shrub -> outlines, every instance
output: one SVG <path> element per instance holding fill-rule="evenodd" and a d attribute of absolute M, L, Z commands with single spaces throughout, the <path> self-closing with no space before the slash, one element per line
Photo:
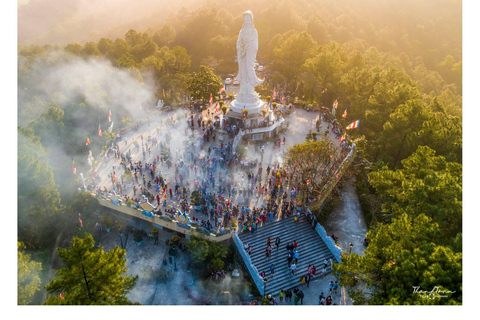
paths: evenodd
<path fill-rule="evenodd" d="M 191 195 L 191 202 L 196 206 L 198 206 L 202 204 L 202 197 L 201 193 L 197 190 L 194 190 Z"/>

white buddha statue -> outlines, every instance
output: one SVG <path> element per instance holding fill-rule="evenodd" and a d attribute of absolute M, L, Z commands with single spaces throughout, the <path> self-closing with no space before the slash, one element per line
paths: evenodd
<path fill-rule="evenodd" d="M 239 68 L 237 78 L 240 82 L 240 89 L 232 105 L 232 109 L 237 112 L 241 112 L 241 110 L 245 108 L 249 111 L 259 112 L 263 106 L 263 102 L 259 98 L 259 94 L 255 92 L 254 87 L 263 82 L 263 80 L 257 78 L 255 71 L 255 62 L 258 49 L 258 34 L 253 24 L 253 15 L 250 11 L 246 11 L 243 16 L 244 20 L 242 28 L 240 31 L 236 46 L 237 46 L 237 57 Z"/>

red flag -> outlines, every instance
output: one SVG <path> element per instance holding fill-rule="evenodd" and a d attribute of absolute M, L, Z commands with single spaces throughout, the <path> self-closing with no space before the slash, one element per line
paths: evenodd
<path fill-rule="evenodd" d="M 284 105 L 284 97 L 282 97 L 281 102 L 282 105 Z"/>
<path fill-rule="evenodd" d="M 73 173 L 76 174 L 76 168 L 73 158 L 72 159 L 72 163 Z"/>
<path fill-rule="evenodd" d="M 64 299 L 64 296 L 62 292 L 61 291 L 59 295 L 60 299 Z"/>
<path fill-rule="evenodd" d="M 213 103 L 213 98 L 211 93 L 209 101 L 210 105 L 214 104 Z"/>
<path fill-rule="evenodd" d="M 89 137 L 87 137 L 86 144 L 87 145 L 91 144 L 90 143 Z"/>
<path fill-rule="evenodd" d="M 83 228 L 83 223 L 79 212 L 79 221 L 82 228 Z"/>
<path fill-rule="evenodd" d="M 109 109 L 108 120 L 110 123 L 111 121 L 111 112 Z"/>
<path fill-rule="evenodd" d="M 276 98 L 276 88 L 274 88 L 273 95 L 273 100 L 277 99 Z"/>
<path fill-rule="evenodd" d="M 101 126 L 99 123 L 98 134 L 100 136 L 102 136 Z"/>

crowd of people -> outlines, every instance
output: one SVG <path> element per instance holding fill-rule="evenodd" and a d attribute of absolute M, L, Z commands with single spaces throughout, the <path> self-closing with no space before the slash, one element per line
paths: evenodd
<path fill-rule="evenodd" d="M 143 134 L 134 134 L 131 141 L 136 143 L 135 136 L 141 141 L 141 145 L 133 143 L 133 147 L 128 145 L 128 139 L 116 139 L 105 153 L 105 160 L 116 159 L 108 176 L 111 189 L 105 181 L 102 187 L 98 172 L 94 170 L 89 188 L 105 198 L 138 208 L 144 203 L 152 205 L 153 214 L 175 216 L 176 209 L 190 214 L 190 223 L 210 232 L 224 233 L 233 231 L 254 233 L 260 227 L 277 219 L 294 216 L 297 220 L 302 214 L 314 228 L 317 222 L 315 216 L 307 210 L 308 199 L 300 199 L 301 190 L 299 182 L 285 166 L 276 161 L 266 164 L 262 161 L 250 160 L 233 151 L 233 141 L 225 141 L 219 138 L 220 134 L 233 140 L 240 130 L 235 124 L 229 124 L 224 117 L 217 117 L 213 111 L 207 113 L 186 113 L 184 118 L 186 123 L 185 136 L 180 139 L 171 133 L 178 125 L 180 120 L 169 117 L 161 121 L 162 129 L 144 139 Z M 298 243 L 287 244 L 287 264 L 293 276 L 297 271 L 297 264 L 301 254 L 297 248 Z M 302 276 L 300 285 L 308 286 L 317 274 L 317 266 L 309 266 L 306 274 Z M 281 245 L 278 237 L 274 242 L 268 240 L 264 256 L 269 259 L 273 251 Z M 261 160 L 265 151 L 265 144 L 255 144 L 255 155 L 262 154 Z M 287 142 L 283 136 L 270 146 L 279 149 Z M 295 297 L 302 305 L 303 293 L 294 291 Z M 292 293 L 287 290 L 284 294 L 285 301 L 292 301 Z M 253 248 L 245 243 L 243 248 L 250 255 Z M 194 201 L 192 191 L 198 191 L 200 197 Z M 274 276 L 275 266 L 270 264 L 270 277 Z M 341 130 L 331 123 L 333 130 Z M 198 135 L 199 139 L 187 139 Z M 223 276 L 216 273 L 215 278 Z"/>

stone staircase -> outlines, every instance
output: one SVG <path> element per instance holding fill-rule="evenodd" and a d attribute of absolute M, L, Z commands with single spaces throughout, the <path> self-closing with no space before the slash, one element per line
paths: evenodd
<path fill-rule="evenodd" d="M 315 278 L 321 277 L 321 270 L 324 265 L 324 260 L 332 258 L 335 263 L 336 261 L 332 253 L 320 236 L 313 228 L 311 224 L 303 217 L 296 223 L 292 217 L 278 221 L 268 222 L 253 233 L 248 232 L 239 234 L 239 237 L 243 244 L 247 243 L 252 247 L 252 251 L 250 255 L 251 262 L 259 272 L 264 271 L 268 280 L 265 290 L 267 294 L 276 294 L 282 290 L 293 289 L 301 284 L 301 277 L 307 274 L 308 265 L 316 265 L 316 274 Z M 287 257 L 286 244 L 296 241 L 298 245 L 297 249 L 299 256 L 295 275 L 292 275 L 287 263 Z M 270 237 L 273 247 L 272 254 L 268 260 L 265 255 L 266 243 L 268 237 Z M 280 237 L 281 242 L 278 251 L 274 245 L 276 237 Z M 275 270 L 273 278 L 270 274 L 270 266 L 273 262 Z M 328 264 L 327 273 L 331 272 L 330 264 Z M 258 288 L 261 293 L 264 288 Z M 237 250 L 244 250 L 242 247 Z"/>

